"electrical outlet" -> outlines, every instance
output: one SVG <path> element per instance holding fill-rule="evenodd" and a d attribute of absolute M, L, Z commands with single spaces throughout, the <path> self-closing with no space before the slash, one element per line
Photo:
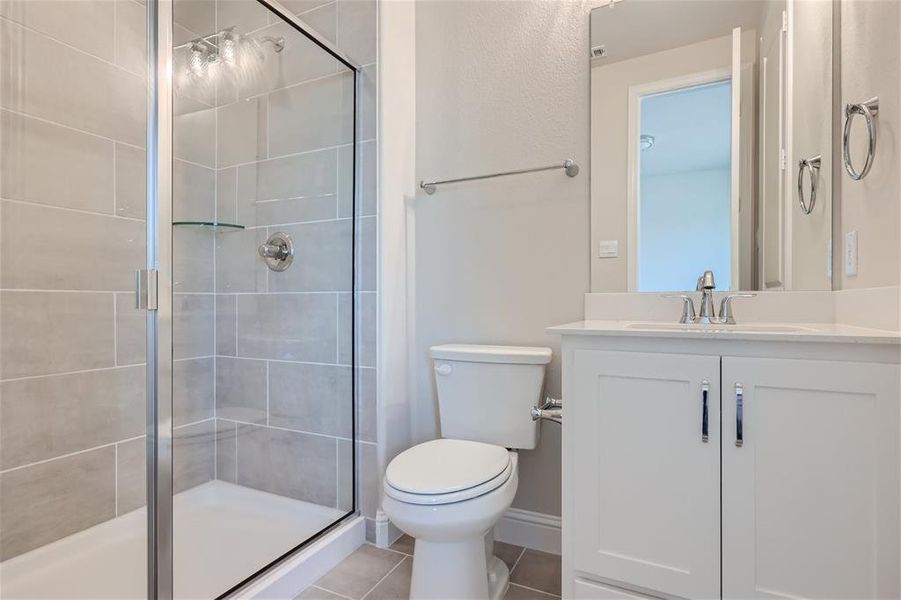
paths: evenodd
<path fill-rule="evenodd" d="M 599 258 L 614 258 L 618 257 L 618 240 L 601 240 L 599 243 L 599 247 L 598 254 Z"/>
<path fill-rule="evenodd" d="M 831 280 L 833 276 L 833 243 L 832 239 L 828 239 L 826 243 L 826 277 Z"/>
<path fill-rule="evenodd" d="M 844 265 L 845 275 L 849 277 L 856 276 L 858 271 L 858 235 L 857 231 L 850 231 L 846 233 L 844 253 Z"/>

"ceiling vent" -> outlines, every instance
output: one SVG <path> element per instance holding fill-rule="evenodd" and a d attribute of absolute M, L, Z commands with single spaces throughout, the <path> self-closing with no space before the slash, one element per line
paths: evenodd
<path fill-rule="evenodd" d="M 591 58 L 607 58 L 607 51 L 605 45 L 599 45 L 591 48 Z"/>

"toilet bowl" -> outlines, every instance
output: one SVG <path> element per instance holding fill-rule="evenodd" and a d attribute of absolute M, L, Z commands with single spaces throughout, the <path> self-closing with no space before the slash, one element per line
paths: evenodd
<path fill-rule="evenodd" d="M 499 446 L 463 440 L 439 439 L 415 446 L 398 456 L 389 466 L 384 483 L 383 511 L 395 525 L 416 539 L 410 597 L 417 599 L 447 599 L 451 598 L 493 600 L 503 597 L 509 580 L 509 570 L 505 563 L 492 555 L 494 525 L 511 505 L 518 486 L 518 454 Z"/>
<path fill-rule="evenodd" d="M 397 455 L 387 467 L 383 484 L 382 509 L 395 526 L 415 538 L 410 598 L 417 600 L 496 600 L 504 597 L 509 579 L 509 568 L 493 554 L 493 527 L 512 503 L 518 484 L 518 449 L 535 449 L 539 439 L 539 427 L 531 415 L 531 409 L 540 404 L 545 368 L 552 355 L 548 348 L 451 344 L 432 347 L 442 438 L 419 444 Z"/>

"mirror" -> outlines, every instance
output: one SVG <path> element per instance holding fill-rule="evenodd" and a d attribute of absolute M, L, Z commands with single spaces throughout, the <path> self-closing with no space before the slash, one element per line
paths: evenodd
<path fill-rule="evenodd" d="M 694 290 L 699 274 L 713 270 L 718 290 L 832 290 L 832 252 L 833 4 L 827 1 L 793 2 L 790 7 L 786 0 L 611 0 L 590 14 L 591 180 L 591 287 L 594 292 L 632 291 L 651 292 Z"/>

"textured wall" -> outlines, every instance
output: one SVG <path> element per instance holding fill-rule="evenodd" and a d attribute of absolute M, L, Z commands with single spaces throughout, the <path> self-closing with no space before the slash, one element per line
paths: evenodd
<path fill-rule="evenodd" d="M 836 249 L 843 247 L 845 233 L 854 229 L 858 232 L 859 256 L 858 276 L 850 277 L 842 272 L 841 287 L 845 289 L 898 285 L 901 281 L 901 246 L 898 242 L 901 225 L 901 178 L 898 167 L 901 139 L 901 91 L 899 87 L 899 64 L 901 58 L 901 33 L 899 29 L 899 3 L 868 0 L 842 1 L 841 107 L 850 102 L 860 102 L 878 95 L 880 103 L 877 155 L 870 173 L 862 181 L 854 181 L 843 172 L 841 182 L 841 218 L 842 240 L 835 240 Z M 857 116 L 857 126 L 852 131 L 854 164 L 860 170 L 865 154 L 866 133 L 862 118 Z"/>
<path fill-rule="evenodd" d="M 577 2 L 435 2 L 419 3 L 416 13 L 417 179 L 456 177 L 554 163 L 570 156 L 583 166 L 582 174 L 573 180 L 558 171 L 441 187 L 434 196 L 419 195 L 415 202 L 415 292 L 416 330 L 413 355 L 415 437 L 420 441 L 438 435 L 435 390 L 427 347 L 438 343 L 463 342 L 551 346 L 556 353 L 547 378 L 548 393 L 560 394 L 559 339 L 544 332 L 544 327 L 581 318 L 583 295 L 588 289 L 588 5 Z M 545 423 L 539 449 L 522 453 L 521 476 L 515 507 L 551 514 L 560 513 L 559 427 Z"/>

